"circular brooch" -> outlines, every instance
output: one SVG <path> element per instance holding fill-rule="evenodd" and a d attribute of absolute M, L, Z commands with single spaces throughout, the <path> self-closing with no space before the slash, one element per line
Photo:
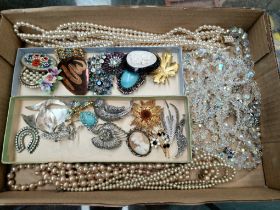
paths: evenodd
<path fill-rule="evenodd" d="M 102 69 L 102 66 L 106 57 L 107 56 L 103 53 L 99 53 L 101 54 L 95 54 L 90 58 L 89 58 L 87 63 L 88 63 L 89 72 L 90 71 L 92 72 L 100 69 Z"/>
<path fill-rule="evenodd" d="M 124 53 L 118 52 L 112 52 L 114 53 L 110 53 L 106 54 L 106 58 L 104 59 L 104 63 L 102 64 L 102 68 L 106 73 L 114 75 L 119 74 L 123 69 L 123 59 L 125 55 Z"/>
<path fill-rule="evenodd" d="M 40 86 L 41 85 L 37 82 L 42 79 L 42 77 L 48 73 L 49 72 L 41 72 L 33 70 L 31 70 L 26 68 L 21 72 L 20 77 L 20 82 L 25 86 L 29 88 L 39 88 Z"/>

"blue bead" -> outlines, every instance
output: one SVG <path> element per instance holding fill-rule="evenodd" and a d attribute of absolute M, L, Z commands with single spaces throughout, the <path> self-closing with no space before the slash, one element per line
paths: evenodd
<path fill-rule="evenodd" d="M 99 80 L 95 83 L 99 86 L 102 85 L 102 81 Z"/>
<path fill-rule="evenodd" d="M 221 72 L 223 70 L 224 64 L 220 64 L 222 63 L 218 64 L 218 68 Z"/>
<path fill-rule="evenodd" d="M 246 76 L 248 80 L 249 79 L 252 79 L 254 77 L 255 73 L 253 71 L 249 71 Z"/>
<path fill-rule="evenodd" d="M 96 125 L 97 123 L 97 119 L 95 115 L 92 112 L 86 111 L 82 112 L 80 114 L 80 120 L 84 126 L 88 127 L 92 127 Z"/>
<path fill-rule="evenodd" d="M 136 84 L 140 77 L 138 73 L 136 73 L 125 70 L 121 76 L 121 86 L 125 88 L 130 88 L 134 86 Z"/>

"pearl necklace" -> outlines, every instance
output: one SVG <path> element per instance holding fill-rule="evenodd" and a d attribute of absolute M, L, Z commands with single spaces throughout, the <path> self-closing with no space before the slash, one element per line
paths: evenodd
<path fill-rule="evenodd" d="M 34 190 L 48 184 L 55 186 L 58 191 L 74 191 L 79 192 L 84 191 L 107 190 L 129 190 L 134 189 L 157 190 L 167 190 L 176 189 L 180 190 L 203 189 L 209 188 L 219 184 L 228 182 L 234 178 L 236 171 L 233 167 L 227 164 L 218 156 L 204 153 L 196 149 L 191 162 L 183 164 L 127 164 L 121 163 L 115 164 L 75 163 L 61 163 L 35 164 L 29 164 L 13 166 L 10 172 L 7 176 L 9 189 L 19 191 Z M 16 175 L 19 171 L 25 169 L 30 169 L 39 177 L 38 181 L 28 184 L 16 184 Z"/>
<path fill-rule="evenodd" d="M 190 50 L 195 49 L 199 46 L 203 47 L 212 48 L 216 47 L 223 48 L 225 42 L 230 42 L 233 38 L 227 35 L 227 31 L 219 26 L 209 25 L 202 25 L 193 32 L 184 28 L 178 27 L 166 33 L 160 34 L 144 32 L 130 29 L 109 27 L 85 22 L 73 22 L 60 25 L 54 30 L 48 31 L 39 27 L 26 22 L 17 22 L 14 26 L 14 31 L 20 39 L 29 44 L 40 47 L 51 47 L 55 48 L 60 47 L 97 47 L 120 46 L 184 46 L 184 48 Z M 30 28 L 36 33 L 24 33 L 20 31 L 20 27 Z"/>

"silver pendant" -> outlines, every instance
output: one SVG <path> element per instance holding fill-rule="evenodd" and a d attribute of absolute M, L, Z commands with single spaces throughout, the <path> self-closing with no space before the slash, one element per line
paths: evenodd
<path fill-rule="evenodd" d="M 94 109 L 96 116 L 103 120 L 104 121 L 115 121 L 121 119 L 130 112 L 132 107 L 132 103 L 130 103 L 129 107 L 125 107 L 125 106 L 118 107 L 110 105 L 107 105 L 104 100 L 100 99 L 96 99 L 94 105 Z"/>
<path fill-rule="evenodd" d="M 127 136 L 126 132 L 116 125 L 112 123 L 103 123 L 105 124 L 100 124 L 91 129 L 91 130 L 96 136 L 92 138 L 92 142 L 95 147 L 102 149 L 113 149 L 117 148 L 121 146 L 122 142 L 126 140 Z"/>
<path fill-rule="evenodd" d="M 23 128 L 16 134 L 15 141 L 15 145 L 16 151 L 20 153 L 21 152 L 26 149 L 30 154 L 34 152 L 38 145 L 40 140 L 38 131 L 34 128 L 27 126 Z M 30 137 L 31 139 L 26 148 L 24 144 L 24 140 L 26 137 Z"/>
<path fill-rule="evenodd" d="M 178 126 L 177 126 L 175 135 L 176 137 L 178 150 L 176 155 L 174 156 L 177 158 L 181 156 L 184 152 L 186 149 L 188 145 L 188 141 L 187 139 L 183 134 L 183 129 L 185 125 L 185 117 L 183 114 L 183 119 L 179 122 Z"/>

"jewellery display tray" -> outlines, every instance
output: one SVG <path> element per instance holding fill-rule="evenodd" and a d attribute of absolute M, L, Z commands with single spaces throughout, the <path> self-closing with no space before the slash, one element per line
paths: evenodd
<path fill-rule="evenodd" d="M 61 141 L 55 142 L 52 140 L 40 138 L 39 143 L 34 152 L 30 154 L 26 149 L 19 153 L 15 150 L 15 138 L 16 134 L 19 130 L 27 125 L 21 116 L 22 114 L 27 115 L 31 115 L 39 112 L 27 110 L 25 107 L 30 106 L 51 98 L 36 96 L 32 97 L 28 96 L 23 96 L 21 97 L 12 97 L 11 99 L 6 130 L 4 144 L 4 148 L 2 156 L 2 162 L 7 164 L 30 163 L 57 162 L 150 162 L 183 163 L 191 160 L 191 138 L 188 105 L 187 97 L 183 96 L 166 96 L 162 97 L 158 96 L 150 97 L 130 97 L 110 96 L 88 97 L 84 96 L 58 97 L 52 98 L 65 102 L 69 102 L 75 100 L 79 101 L 100 99 L 104 99 L 108 104 L 116 106 L 129 106 L 131 100 L 134 102 L 145 101 L 154 99 L 157 105 L 165 108 L 165 100 L 169 103 L 173 104 L 178 108 L 181 120 L 183 113 L 186 119 L 185 128 L 183 134 L 188 138 L 188 146 L 182 155 L 177 158 L 167 158 L 161 148 L 152 149 L 151 153 L 144 157 L 139 157 L 132 153 L 128 147 L 126 142 L 123 142 L 119 148 L 111 149 L 99 149 L 92 144 L 91 139 L 95 136 L 86 127 L 82 126 L 77 131 L 76 137 L 72 140 L 65 139 Z M 128 133 L 134 127 L 129 125 L 132 122 L 133 118 L 130 113 L 121 119 L 112 122 Z M 172 142 L 170 149 L 170 153 L 175 153 L 177 148 L 175 142 Z M 30 140 L 26 138 L 23 143 L 27 145 Z M 98 118 L 98 124 L 106 123 Z"/>
<path fill-rule="evenodd" d="M 155 53 L 160 55 L 164 52 L 172 53 L 173 57 L 173 62 L 179 63 L 179 69 L 176 75 L 173 77 L 168 78 L 165 84 L 157 84 L 153 82 L 152 76 L 147 76 L 144 84 L 135 91 L 128 95 L 135 96 L 164 95 L 183 95 L 184 91 L 184 84 L 182 62 L 182 49 L 179 47 L 107 47 L 105 48 L 83 48 L 86 53 L 86 60 L 94 54 L 99 53 L 104 53 L 121 52 L 126 53 L 130 52 L 134 50 L 143 50 Z M 40 88 L 33 89 L 26 87 L 20 83 L 20 73 L 22 72 L 23 66 L 21 60 L 24 55 L 28 53 L 39 53 L 48 54 L 55 58 L 59 62 L 58 58 L 55 54 L 55 48 L 18 48 L 17 53 L 13 77 L 12 93 L 10 94 L 13 96 L 25 96 L 30 95 L 32 96 L 46 94 L 41 92 Z M 73 96 L 74 94 L 67 90 L 65 86 L 60 82 L 60 83 L 56 89 L 51 95 L 56 96 L 64 96 L 66 95 Z M 117 88 L 116 79 L 113 83 L 112 94 L 118 96 L 123 95 Z M 92 91 L 88 91 L 87 95 L 93 95 Z"/>
<path fill-rule="evenodd" d="M 0 127 L 0 136 L 3 142 L 7 114 L 17 49 L 21 47 L 33 47 L 22 43 L 13 31 L 13 24 L 19 21 L 25 21 L 49 30 L 54 29 L 57 25 L 69 22 L 88 22 L 115 27 L 121 27 L 156 33 L 165 33 L 176 27 L 183 27 L 193 31 L 201 25 L 216 25 L 228 28 L 234 26 L 243 28 L 248 34 L 252 56 L 255 64 L 256 80 L 260 88 L 262 97 L 261 108 L 261 138 L 263 150 L 263 163 L 251 171 L 238 171 L 234 181 L 226 184 L 219 185 L 215 188 L 194 190 L 144 190 L 76 192 L 36 191 L 24 192 L 8 191 L 6 184 L 6 175 L 10 167 L 5 164 L 0 164 L 0 205 L 11 205 L 28 204 L 32 205 L 55 204 L 79 205 L 83 204 L 109 206 L 122 206 L 134 204 L 161 204 L 165 203 L 180 204 L 199 204 L 212 202 L 273 200 L 280 199 L 280 184 L 279 180 L 280 172 L 280 139 L 279 135 L 280 117 L 279 105 L 280 101 L 280 85 L 278 67 L 272 39 L 269 17 L 263 10 L 238 8 L 195 8 L 133 7 L 111 7 L 102 6 L 98 7 L 56 7 L 1 11 L 0 33 L 3 38 L 0 41 L 0 69 L 1 73 L 0 82 L 1 86 Z M 33 179 L 28 173 L 18 177 L 27 182 Z"/>

